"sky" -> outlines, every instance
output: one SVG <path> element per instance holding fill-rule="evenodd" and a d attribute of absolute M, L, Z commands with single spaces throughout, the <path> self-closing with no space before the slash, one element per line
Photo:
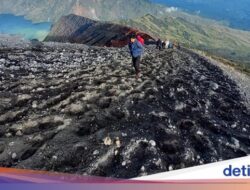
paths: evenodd
<path fill-rule="evenodd" d="M 250 0 L 195 0 L 151 0 L 152 2 L 161 3 L 170 6 L 177 7 L 181 9 L 195 14 L 199 14 L 201 16 L 225 22 L 228 23 L 229 26 L 245 30 L 250 30 Z"/>

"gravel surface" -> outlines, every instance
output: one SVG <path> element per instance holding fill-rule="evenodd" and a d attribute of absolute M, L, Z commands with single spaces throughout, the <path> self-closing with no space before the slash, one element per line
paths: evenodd
<path fill-rule="evenodd" d="M 233 80 L 236 82 L 240 89 L 240 92 L 242 96 L 246 103 L 248 109 L 250 110 L 250 76 L 244 73 L 240 72 L 234 68 L 212 59 L 210 59 L 211 63 L 215 64 L 215 65 L 220 67 L 223 71 L 224 74 L 228 76 Z"/>
<path fill-rule="evenodd" d="M 250 75 L 249 75 L 245 73 L 241 72 L 233 67 L 220 62 L 210 57 L 204 56 L 202 52 L 197 51 L 196 53 L 212 64 L 220 68 L 223 72 L 223 74 L 227 76 L 231 79 L 236 82 L 242 97 L 243 98 L 248 109 L 250 109 Z M 189 52 L 191 52 L 190 50 Z"/>
<path fill-rule="evenodd" d="M 250 155 L 250 113 L 247 109 L 245 101 L 241 95 L 241 91 L 236 82 L 223 73 L 221 69 L 199 55 L 183 50 L 166 50 L 159 52 L 153 47 L 147 47 L 142 62 L 142 77 L 136 81 L 134 71 L 131 66 L 131 60 L 127 48 L 108 48 L 90 47 L 83 45 L 49 43 L 41 44 L 37 42 L 29 43 L 24 41 L 23 45 L 13 44 L 0 48 L 0 166 L 6 167 L 23 168 L 122 178 L 130 178 L 230 159 Z"/>

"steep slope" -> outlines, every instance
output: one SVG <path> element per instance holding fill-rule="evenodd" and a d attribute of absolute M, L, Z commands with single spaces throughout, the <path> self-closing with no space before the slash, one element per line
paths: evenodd
<path fill-rule="evenodd" d="M 90 45 L 114 47 L 122 47 L 128 44 L 128 35 L 133 32 L 139 33 L 147 41 L 153 38 L 151 36 L 138 30 L 128 27 L 116 24 L 96 21 L 72 14 L 67 16 L 62 17 L 53 27 L 48 35 L 45 39 L 45 41 L 63 42 L 80 43 Z"/>
<path fill-rule="evenodd" d="M 148 0 L 90 0 L 31 0 L 1 0 L 0 13 L 11 13 L 19 15 L 24 15 L 28 18 L 34 21 L 50 21 L 55 22 L 62 16 L 73 14 L 99 20 L 112 20 L 122 18 L 124 19 L 129 18 L 133 18 L 142 16 L 148 13 L 155 15 L 163 14 L 165 10 L 163 7 L 152 3 Z"/>
<path fill-rule="evenodd" d="M 142 66 L 142 78 L 136 82 L 134 72 L 131 66 L 131 59 L 127 49 L 88 47 L 89 46 L 47 43 L 39 47 L 22 47 L 20 42 L 16 48 L 5 47 L 0 49 L 0 152 L 0 166 L 6 167 L 25 168 L 124 178 L 128 178 L 193 166 L 250 155 L 250 114 L 235 82 L 227 77 L 219 68 L 213 65 L 205 59 L 187 50 L 176 50 L 156 51 L 155 47 L 147 47 Z"/>
<path fill-rule="evenodd" d="M 181 43 L 188 47 L 197 49 L 204 50 L 214 55 L 220 56 L 238 63 L 250 69 L 250 32 L 246 32 L 238 30 L 231 29 L 218 24 L 218 23 L 208 20 L 203 19 L 183 13 L 173 13 L 172 16 L 167 16 L 160 18 L 155 17 L 149 14 L 143 17 L 136 19 L 117 21 L 118 23 L 140 29 L 141 31 L 146 31 L 164 39 L 168 39 L 177 40 Z"/>

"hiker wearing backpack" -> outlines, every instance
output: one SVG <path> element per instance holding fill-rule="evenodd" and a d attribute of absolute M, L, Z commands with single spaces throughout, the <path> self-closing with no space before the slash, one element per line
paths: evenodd
<path fill-rule="evenodd" d="M 137 35 L 137 39 L 144 47 L 145 43 L 145 42 L 143 38 L 139 35 Z"/>
<path fill-rule="evenodd" d="M 133 66 L 135 69 L 136 74 L 136 78 L 137 80 L 140 76 L 140 67 L 141 57 L 143 53 L 143 49 L 144 49 L 142 44 L 137 39 L 136 35 L 134 34 L 133 33 L 130 37 L 129 48 L 131 56 L 132 56 L 132 60 Z"/>

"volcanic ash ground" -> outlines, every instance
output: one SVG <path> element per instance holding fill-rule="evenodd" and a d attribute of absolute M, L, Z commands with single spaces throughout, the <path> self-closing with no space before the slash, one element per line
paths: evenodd
<path fill-rule="evenodd" d="M 142 63 L 142 76 L 140 80 L 136 81 L 127 47 L 121 49 L 89 47 L 82 45 L 77 45 L 47 43 L 34 45 L 20 44 L 16 46 L 3 46 L 0 51 L 0 166 L 8 167 L 67 172 L 77 174 L 103 176 L 122 178 L 130 178 L 199 165 L 248 155 L 250 151 L 250 115 L 237 84 L 226 76 L 219 67 L 215 66 L 196 54 L 183 50 L 165 50 L 160 52 L 151 47 L 147 47 Z"/>

